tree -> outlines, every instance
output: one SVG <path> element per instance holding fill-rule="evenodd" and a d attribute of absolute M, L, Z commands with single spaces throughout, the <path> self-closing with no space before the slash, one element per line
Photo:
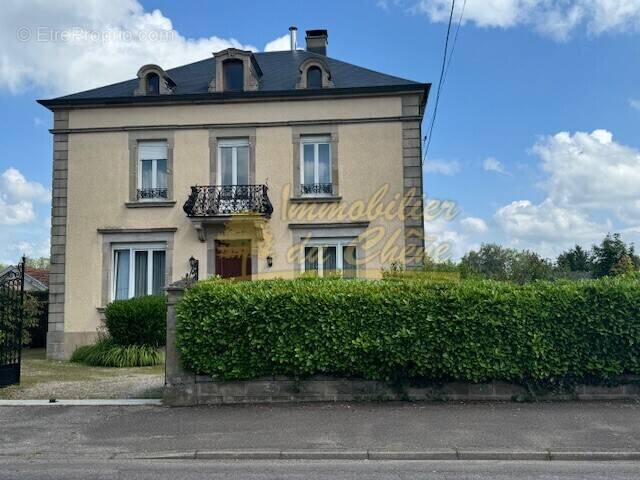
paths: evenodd
<path fill-rule="evenodd" d="M 50 259 L 47 257 L 41 257 L 37 258 L 27 258 L 26 262 L 28 266 L 32 268 L 45 269 L 49 269 L 50 263 Z"/>
<path fill-rule="evenodd" d="M 594 277 L 598 278 L 612 274 L 612 270 L 621 260 L 624 256 L 628 256 L 631 261 L 634 265 L 638 265 L 638 260 L 634 253 L 634 249 L 633 245 L 626 246 L 619 233 L 614 233 L 613 235 L 609 234 L 604 238 L 600 245 L 594 245 L 592 248 L 592 255 L 593 261 L 592 272 Z"/>
<path fill-rule="evenodd" d="M 503 247 L 496 244 L 482 244 L 478 252 L 472 251 L 467 253 L 461 260 L 460 264 L 461 276 L 465 278 L 480 277 L 497 280 L 509 280 L 513 260 L 517 253 L 515 250 Z"/>
<path fill-rule="evenodd" d="M 575 247 L 564 252 L 559 255 L 556 262 L 558 269 L 564 272 L 590 272 L 592 269 L 592 260 L 590 254 L 579 245 L 575 245 Z"/>
<path fill-rule="evenodd" d="M 611 270 L 610 275 L 615 276 L 622 275 L 634 272 L 636 268 L 632 259 L 629 255 L 624 255 L 614 266 Z"/>
<path fill-rule="evenodd" d="M 521 284 L 537 280 L 552 280 L 554 271 L 553 265 L 551 261 L 538 255 L 537 253 L 525 250 L 514 255 L 510 268 L 509 280 Z"/>

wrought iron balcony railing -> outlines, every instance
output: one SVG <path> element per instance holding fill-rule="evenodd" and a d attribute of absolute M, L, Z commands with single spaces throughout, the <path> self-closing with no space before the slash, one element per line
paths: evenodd
<path fill-rule="evenodd" d="M 168 188 L 146 188 L 142 189 L 137 189 L 137 200 L 162 199 L 167 199 L 168 195 Z"/>
<path fill-rule="evenodd" d="M 273 207 L 268 197 L 268 187 L 264 185 L 215 185 L 211 186 L 191 186 L 191 193 L 183 207 L 188 217 L 201 217 L 222 216 L 247 213 L 259 214 L 269 218 L 273 211 Z"/>
<path fill-rule="evenodd" d="M 317 184 L 303 184 L 299 187 L 301 187 L 301 195 L 333 195 L 333 187 L 332 183 L 319 183 Z"/>

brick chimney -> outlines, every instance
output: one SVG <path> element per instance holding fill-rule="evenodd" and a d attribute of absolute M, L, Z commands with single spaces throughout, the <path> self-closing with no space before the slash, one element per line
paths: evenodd
<path fill-rule="evenodd" d="M 310 52 L 326 56 L 327 52 L 328 36 L 327 30 L 323 29 L 316 30 L 306 30 L 306 50 Z"/>

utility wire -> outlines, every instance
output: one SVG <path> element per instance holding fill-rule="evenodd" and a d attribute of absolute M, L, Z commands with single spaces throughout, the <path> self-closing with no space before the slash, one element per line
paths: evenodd
<path fill-rule="evenodd" d="M 458 23 L 451 53 L 449 53 L 449 41 L 453 20 L 453 16 L 455 8 L 455 0 L 452 0 L 452 2 L 447 30 L 441 71 L 436 94 L 436 98 L 434 106 L 434 110 L 429 128 L 428 135 L 424 137 L 423 144 L 423 148 L 424 152 L 422 160 L 423 165 L 427 157 L 428 151 L 431 143 L 433 131 L 437 114 L 440 96 L 454 49 L 460 27 L 465 6 L 466 6 L 466 0 L 464 2 L 458 22 Z"/>
<path fill-rule="evenodd" d="M 448 59 L 447 64 L 444 75 L 443 86 L 446 82 L 447 77 L 452 58 L 454 53 L 463 17 L 467 2 L 467 0 L 464 0 L 463 4 L 458 21 L 458 23 L 455 34 L 453 39 L 451 51 Z"/>

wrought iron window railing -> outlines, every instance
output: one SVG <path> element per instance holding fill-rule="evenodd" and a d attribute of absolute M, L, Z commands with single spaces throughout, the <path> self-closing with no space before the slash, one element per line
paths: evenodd
<path fill-rule="evenodd" d="M 274 210 L 268 196 L 268 187 L 264 185 L 214 185 L 212 186 L 191 186 L 191 193 L 183 207 L 186 214 L 191 217 L 201 217 L 250 213 L 259 214 L 269 218 Z"/>
<path fill-rule="evenodd" d="M 144 188 L 137 190 L 137 200 L 160 199 L 168 199 L 168 188 Z"/>
<path fill-rule="evenodd" d="M 333 187 L 332 183 L 319 183 L 315 184 L 301 184 L 301 195 L 333 195 Z"/>

